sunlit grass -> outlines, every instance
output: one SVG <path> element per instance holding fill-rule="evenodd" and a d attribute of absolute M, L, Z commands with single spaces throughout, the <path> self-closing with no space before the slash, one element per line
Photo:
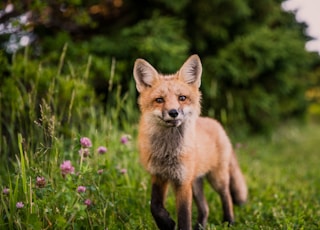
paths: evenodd
<path fill-rule="evenodd" d="M 318 147 L 320 131 L 318 124 L 310 124 L 305 126 L 297 125 L 288 125 L 276 129 L 271 139 L 257 138 L 258 137 L 248 138 L 238 151 L 247 178 L 250 191 L 250 199 L 248 203 L 245 207 L 238 210 L 240 220 L 238 227 L 242 227 L 248 229 L 318 229 L 320 225 L 320 221 L 318 217 L 320 213 L 320 197 L 318 192 L 320 188 L 320 180 L 319 167 L 320 161 Z"/>
<path fill-rule="evenodd" d="M 90 57 L 85 66 L 84 75 L 77 76 L 77 68 L 68 62 L 69 74 L 62 73 L 65 60 L 65 49 L 54 73 L 55 82 L 63 81 L 63 85 L 70 84 L 71 92 L 64 88 L 62 92 L 71 94 L 63 104 L 57 94 L 58 84 L 50 85 L 50 90 L 43 94 L 39 78 L 45 73 L 50 73 L 39 65 L 36 70 L 37 76 L 27 92 L 20 80 L 16 79 L 18 87 L 10 89 L 19 96 L 19 106 L 13 103 L 11 106 L 20 110 L 10 112 L 11 120 L 6 124 L 12 145 L 16 146 L 17 152 L 10 152 L 8 139 L 1 139 L 3 165 L 0 169 L 0 229 L 156 229 L 150 210 L 150 177 L 140 165 L 136 144 L 138 113 L 133 85 L 124 97 L 120 96 L 121 86 L 115 84 L 112 96 L 116 106 L 107 104 L 104 108 L 97 106 L 92 98 L 85 97 L 81 87 L 85 91 L 91 62 Z M 207 229 L 320 229 L 320 195 L 319 150 L 320 125 L 315 123 L 308 124 L 285 124 L 275 127 L 270 137 L 259 136 L 241 137 L 231 135 L 238 157 L 249 187 L 249 201 L 245 206 L 235 208 L 236 224 L 230 228 L 221 223 L 221 205 L 217 194 L 206 184 L 205 190 L 210 208 L 209 223 Z M 85 147 L 88 151 L 88 157 L 78 153 L 83 147 L 80 141 L 81 137 L 88 137 L 93 144 L 89 147 Z M 175 217 L 174 197 L 171 190 L 167 202 L 167 209 Z M 74 169 L 65 174 L 61 166 L 65 161 L 69 161 Z M 108 150 L 101 154 L 97 149 L 102 146 Z M 13 125 L 21 126 L 21 131 L 14 129 Z M 79 186 L 85 186 L 85 191 L 78 191 Z M 30 63 L 24 55 L 22 63 Z M 46 95 L 40 100 L 35 98 L 40 95 Z M 58 109 L 62 103 L 64 109 Z M 33 108 L 27 111 L 22 108 Z M 81 79 L 75 84 L 76 78 Z"/>

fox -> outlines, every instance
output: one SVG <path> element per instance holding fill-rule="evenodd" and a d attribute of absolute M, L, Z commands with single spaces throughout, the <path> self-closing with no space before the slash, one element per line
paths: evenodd
<path fill-rule="evenodd" d="M 137 140 L 141 164 L 151 176 L 151 200 L 150 205 L 151 213 L 159 230 L 170 230 L 176 228 L 176 224 L 165 207 L 165 200 L 169 186 L 172 186 L 175 196 L 177 220 L 177 229 L 186 230 L 192 229 L 192 201 L 194 200 L 198 211 L 197 222 L 193 229 L 204 229 L 207 223 L 209 211 L 209 207 L 204 194 L 203 184 L 205 178 L 219 195 L 222 204 L 223 220 L 231 226 L 234 222 L 233 204 L 241 205 L 247 201 L 248 191 L 245 179 L 240 168 L 234 151 L 231 142 L 221 124 L 215 119 L 200 116 L 201 110 L 201 94 L 200 90 L 202 71 L 202 64 L 198 55 L 194 54 L 187 59 L 175 74 L 161 74 L 149 63 L 143 59 L 136 59 L 133 70 L 133 75 L 138 93 L 138 104 L 141 112 Z"/>

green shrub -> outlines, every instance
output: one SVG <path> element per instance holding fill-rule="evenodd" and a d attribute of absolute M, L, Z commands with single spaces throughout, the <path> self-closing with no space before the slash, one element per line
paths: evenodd
<path fill-rule="evenodd" d="M 267 131 L 273 128 L 279 122 L 293 116 L 303 114 L 307 106 L 307 101 L 304 96 L 307 86 L 306 82 L 301 79 L 307 76 L 305 70 L 311 62 L 310 55 L 298 47 L 303 47 L 303 43 L 295 39 L 290 39 L 298 35 L 289 31 L 285 32 L 281 30 L 273 30 L 266 28 L 262 28 L 257 30 L 249 35 L 240 37 L 224 49 L 220 51 L 217 57 L 206 58 L 204 61 L 204 76 L 211 76 L 211 78 L 205 77 L 204 92 L 209 92 L 214 89 L 213 93 L 206 94 L 205 98 L 205 102 L 210 105 L 209 114 L 214 115 L 230 126 L 247 123 L 251 129 L 257 131 L 262 130 Z M 286 43 L 280 41 L 284 39 Z"/>
<path fill-rule="evenodd" d="M 88 83 L 92 86 L 96 96 L 109 106 L 119 107 L 119 98 L 136 97 L 132 75 L 133 62 L 137 58 L 144 58 L 164 73 L 171 73 L 177 70 L 190 54 L 198 53 L 204 65 L 202 90 L 203 94 L 203 114 L 215 117 L 229 127 L 242 128 L 259 132 L 268 131 L 274 126 L 290 117 L 304 117 L 308 105 L 304 95 L 308 88 L 309 80 L 306 76 L 316 68 L 311 63 L 319 62 L 319 56 L 308 53 L 305 49 L 305 42 L 310 39 L 305 34 L 305 24 L 296 22 L 294 12 L 285 12 L 281 6 L 281 2 L 276 0 L 268 0 L 261 2 L 251 0 L 213 1 L 209 3 L 205 0 L 192 1 L 186 0 L 175 2 L 168 0 L 149 1 L 143 0 L 138 4 L 134 0 L 120 1 L 89 1 L 77 0 L 64 3 L 56 2 L 35 2 L 25 5 L 16 1 L 13 3 L 15 11 L 12 15 L 22 14 L 26 10 L 32 11 L 32 22 L 25 25 L 17 25 L 17 31 L 4 37 L 15 36 L 18 41 L 23 33 L 30 34 L 36 38 L 30 56 L 41 60 L 42 70 L 55 68 L 61 59 L 60 51 L 64 44 L 68 44 L 67 61 L 59 67 L 60 75 L 78 78 L 89 65 Z M 117 113 L 125 119 L 130 119 L 127 111 L 116 109 Z M 4 20 L 9 22 L 14 16 L 6 15 Z M 38 69 L 37 63 L 29 72 L 34 72 L 33 68 Z"/>

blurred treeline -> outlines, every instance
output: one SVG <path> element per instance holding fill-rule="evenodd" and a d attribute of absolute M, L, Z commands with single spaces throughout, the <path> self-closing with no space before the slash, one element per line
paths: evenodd
<path fill-rule="evenodd" d="M 293 13 L 284 12 L 281 7 L 282 0 L 199 0 L 195 1 L 189 0 L 61 0 L 37 1 L 21 0 L 0 3 L 3 10 L 10 4 L 14 9 L 1 12 L 0 24 L 2 51 L 0 55 L 1 149 L 11 149 L 18 132 L 28 137 L 31 124 L 44 125 L 43 112 L 52 113 L 52 117 L 59 122 L 59 131 L 67 135 L 70 126 L 83 127 L 91 126 L 86 119 L 92 115 L 92 107 L 118 121 L 120 127 L 137 122 L 136 92 L 132 76 L 133 63 L 136 58 L 145 58 L 161 72 L 168 73 L 176 71 L 188 56 L 195 53 L 200 55 L 203 65 L 203 77 L 201 89 L 203 93 L 203 114 L 215 117 L 231 129 L 244 131 L 267 132 L 280 123 L 292 117 L 304 118 L 312 100 L 317 100 L 317 86 L 319 82 L 320 62 L 318 54 L 307 52 L 304 47 L 309 38 L 305 34 L 306 25 L 296 21 Z M 313 104 L 311 111 L 319 111 L 317 104 Z M 20 48 L 29 41 L 28 48 Z M 48 119 L 47 130 L 52 121 Z"/>

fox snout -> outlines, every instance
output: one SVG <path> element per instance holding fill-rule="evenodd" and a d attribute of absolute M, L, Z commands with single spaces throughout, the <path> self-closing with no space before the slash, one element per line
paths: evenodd
<path fill-rule="evenodd" d="M 162 116 L 162 118 L 166 125 L 170 127 L 177 127 L 181 125 L 183 121 L 184 117 L 183 115 L 183 111 L 179 111 L 179 109 L 171 109 L 163 111 Z"/>
<path fill-rule="evenodd" d="M 176 118 L 179 114 L 179 113 L 176 109 L 172 109 L 168 111 L 169 116 L 173 118 Z"/>

